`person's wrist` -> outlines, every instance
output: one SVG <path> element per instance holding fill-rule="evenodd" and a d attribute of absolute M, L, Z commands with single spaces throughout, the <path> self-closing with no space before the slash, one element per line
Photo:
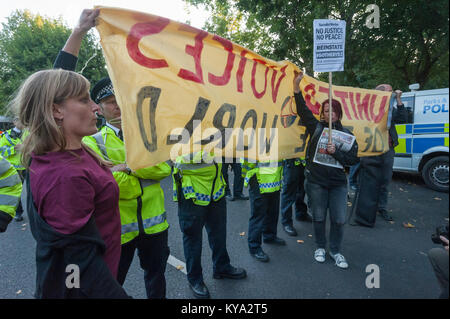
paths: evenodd
<path fill-rule="evenodd" d="M 87 33 L 90 30 L 85 28 L 83 28 L 78 26 L 73 29 L 72 34 L 75 36 L 79 36 L 84 37 Z"/>

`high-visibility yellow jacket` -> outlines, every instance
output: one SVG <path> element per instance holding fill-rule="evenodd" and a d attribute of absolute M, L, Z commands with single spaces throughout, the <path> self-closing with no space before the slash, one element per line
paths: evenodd
<path fill-rule="evenodd" d="M 225 189 L 226 183 L 222 174 L 222 163 L 218 163 L 214 161 L 213 155 L 209 154 L 205 154 L 201 151 L 194 154 L 179 156 L 177 157 L 173 174 L 173 179 L 174 201 L 177 201 L 177 189 L 176 176 L 178 173 L 181 177 L 181 191 L 185 199 L 189 200 L 192 199 L 195 205 L 206 206 L 212 201 L 219 201 L 225 194 Z"/>
<path fill-rule="evenodd" d="M 119 205 L 122 228 L 121 242 L 124 244 L 134 239 L 140 234 L 152 234 L 159 233 L 167 229 L 168 225 L 164 203 L 164 194 L 159 181 L 170 175 L 171 171 L 171 167 L 166 163 L 160 163 L 160 164 L 128 173 L 124 172 L 113 172 L 113 175 L 119 187 Z M 83 138 L 83 142 L 104 158 L 116 164 L 126 163 L 124 142 L 118 137 L 112 129 L 107 126 L 103 126 L 97 134 Z"/>
<path fill-rule="evenodd" d="M 0 156 L 0 219 L 10 221 L 15 215 L 16 210 L 19 203 L 22 190 L 22 183 L 20 178 L 16 170 L 9 161 Z"/>
<path fill-rule="evenodd" d="M 300 158 L 295 158 L 295 166 L 299 166 L 300 165 L 304 166 L 306 165 L 306 161 L 304 157 Z"/>
<path fill-rule="evenodd" d="M 244 186 L 247 187 L 249 182 L 252 177 L 256 175 L 257 180 L 259 185 L 260 193 L 271 193 L 280 190 L 283 171 L 283 161 L 271 162 L 261 162 L 251 163 L 241 158 L 242 176 L 244 179 Z"/>
<path fill-rule="evenodd" d="M 2 133 L 0 139 L 0 155 L 9 161 L 13 165 L 16 170 L 22 170 L 26 169 L 22 166 L 20 152 L 15 151 L 15 146 L 18 144 L 22 144 L 27 135 L 29 135 L 29 130 L 24 129 L 20 137 L 18 137 L 16 132 L 11 129 Z"/>

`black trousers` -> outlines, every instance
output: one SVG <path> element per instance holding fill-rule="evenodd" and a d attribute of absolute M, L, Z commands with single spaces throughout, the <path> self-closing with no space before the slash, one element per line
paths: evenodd
<path fill-rule="evenodd" d="M 149 299 L 166 299 L 166 289 L 165 270 L 170 251 L 168 244 L 168 229 L 158 234 L 147 235 L 140 235 L 131 241 L 121 246 L 121 255 L 119 265 L 118 276 L 117 280 L 122 285 L 124 284 L 127 274 L 134 257 L 135 251 L 137 250 L 141 268 L 144 270 L 144 279 L 147 297 Z"/>
<path fill-rule="evenodd" d="M 188 281 L 193 285 L 203 282 L 203 276 L 201 263 L 202 249 L 202 242 L 203 228 L 205 227 L 208 237 L 209 245 L 212 251 L 213 272 L 226 272 L 231 266 L 229 257 L 226 246 L 226 232 L 227 216 L 226 201 L 224 197 L 216 202 L 212 201 L 208 206 L 195 205 L 192 200 L 186 200 L 182 195 L 178 204 L 178 212 L 180 228 L 183 234 L 183 247 L 186 260 L 187 276 Z"/>
<path fill-rule="evenodd" d="M 261 251 L 262 239 L 269 240 L 274 239 L 277 234 L 277 227 L 280 205 L 280 191 L 261 194 L 256 176 L 253 176 L 249 182 L 249 190 L 251 215 L 249 220 L 248 237 L 248 242 L 249 250 L 251 254 Z"/>

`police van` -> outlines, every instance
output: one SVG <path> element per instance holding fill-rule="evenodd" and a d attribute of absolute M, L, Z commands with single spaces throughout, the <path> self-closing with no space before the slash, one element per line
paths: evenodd
<path fill-rule="evenodd" d="M 449 88 L 441 89 L 418 91 L 406 92 L 402 94 L 401 99 L 408 112 L 408 122 L 405 124 L 397 124 L 396 129 L 399 136 L 399 145 L 395 148 L 394 171 L 419 173 L 428 187 L 435 190 L 443 192 L 448 192 L 449 188 Z M 395 106 L 395 99 L 390 103 Z"/>

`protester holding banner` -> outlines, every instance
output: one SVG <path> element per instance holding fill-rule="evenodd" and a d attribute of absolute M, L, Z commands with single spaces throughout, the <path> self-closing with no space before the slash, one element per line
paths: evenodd
<path fill-rule="evenodd" d="M 119 190 L 109 168 L 110 164 L 102 159 L 82 143 L 82 138 L 96 132 L 96 114 L 99 108 L 89 97 L 89 80 L 74 72 L 63 70 L 43 70 L 35 73 L 28 77 L 22 85 L 13 103 L 19 113 L 20 121 L 31 133 L 24 141 L 22 151 L 22 164 L 28 171 L 25 183 L 24 207 L 28 214 L 32 233 L 37 242 L 36 251 L 36 272 L 37 276 L 35 297 L 40 298 L 127 298 L 126 293 L 116 280 L 120 255 L 120 219 L 118 203 Z"/>
<path fill-rule="evenodd" d="M 242 279 L 246 277 L 246 271 L 241 268 L 236 268 L 231 265 L 226 245 L 226 234 L 227 212 L 225 196 L 225 184 L 222 173 L 222 162 L 215 160 L 213 155 L 201 151 L 191 154 L 183 155 L 177 157 L 173 173 L 174 191 L 174 200 L 178 202 L 178 212 L 180 227 L 183 234 L 183 245 L 186 262 L 188 283 L 195 297 L 203 299 L 210 298 L 208 289 L 204 282 L 201 264 L 202 240 L 203 228 L 205 226 L 212 251 L 213 267 L 213 278 L 218 279 L 226 278 L 233 279 Z"/>
<path fill-rule="evenodd" d="M 304 159 L 296 158 L 294 159 L 290 159 L 284 160 L 283 167 L 283 178 L 281 194 L 281 223 L 285 232 L 291 236 L 297 236 L 297 231 L 293 226 L 292 213 L 292 209 L 295 203 L 295 219 L 298 221 L 312 221 L 312 217 L 308 214 L 308 208 L 304 200 L 306 194 L 304 188 L 304 165 L 306 164 Z"/>
<path fill-rule="evenodd" d="M 280 245 L 286 245 L 285 241 L 277 236 L 277 228 L 280 205 L 280 194 L 283 165 L 283 161 L 270 161 L 251 163 L 241 158 L 242 173 L 245 178 L 244 186 L 249 187 L 251 214 L 250 215 L 248 233 L 248 244 L 250 253 L 257 261 L 265 262 L 269 262 L 269 256 L 263 251 L 261 246 L 262 242 L 269 244 Z"/>
<path fill-rule="evenodd" d="M 330 107 L 328 99 L 323 102 L 320 111 L 320 120 L 316 119 L 311 111 L 307 107 L 299 85 L 303 77 L 303 73 L 299 73 L 294 80 L 294 89 L 297 111 L 311 137 L 308 143 L 306 154 L 305 185 L 313 217 L 313 224 L 317 247 L 313 257 L 319 262 L 324 262 L 326 255 L 326 220 L 327 210 L 329 210 L 331 223 L 330 230 L 330 255 L 335 261 L 337 266 L 341 268 L 348 268 L 348 264 L 341 252 L 341 244 L 343 237 L 343 228 L 346 220 L 347 200 L 347 178 L 343 167 L 356 164 L 359 160 L 357 156 L 358 150 L 358 145 L 352 134 L 341 125 L 342 109 L 340 104 L 337 100 L 332 100 L 332 117 L 333 141 L 328 143 L 328 123 Z M 344 142 L 338 144 L 336 140 Z"/>
<path fill-rule="evenodd" d="M 111 170 L 120 190 L 119 202 L 121 225 L 122 223 L 121 240 L 122 248 L 117 279 L 122 286 L 137 249 L 141 267 L 144 271 L 144 278 L 147 296 L 148 298 L 161 299 L 166 297 L 165 269 L 170 252 L 168 245 L 168 226 L 164 204 L 164 194 L 159 182 L 162 179 L 170 175 L 171 169 L 167 163 L 162 163 L 154 166 L 132 171 L 127 166 L 125 160 L 125 149 L 121 127 L 121 111 L 116 101 L 113 87 L 110 78 L 104 78 L 96 83 L 91 92 L 91 97 L 100 107 L 99 113 L 103 115 L 106 121 L 98 133 L 84 138 L 83 142 L 94 150 L 98 155 L 114 164 Z M 84 10 L 80 18 L 79 27 L 74 29 L 65 46 L 58 56 L 54 66 L 68 69 L 75 69 L 82 37 L 95 25 L 95 19 L 98 14 L 98 10 Z"/>
<path fill-rule="evenodd" d="M 388 195 L 388 186 L 392 178 L 392 172 L 395 153 L 394 149 L 398 144 L 398 136 L 396 131 L 395 124 L 407 123 L 408 113 L 401 100 L 402 91 L 396 89 L 395 94 L 397 102 L 397 107 L 392 110 L 391 122 L 389 124 L 389 150 L 381 155 L 365 157 L 361 158 L 361 166 L 358 173 L 358 186 L 353 209 L 353 216 L 352 225 L 360 225 L 374 228 L 377 212 L 387 221 L 391 221 L 394 219 L 388 213 L 387 209 Z M 392 87 L 388 84 L 381 84 L 376 87 L 375 90 L 392 92 Z"/>

